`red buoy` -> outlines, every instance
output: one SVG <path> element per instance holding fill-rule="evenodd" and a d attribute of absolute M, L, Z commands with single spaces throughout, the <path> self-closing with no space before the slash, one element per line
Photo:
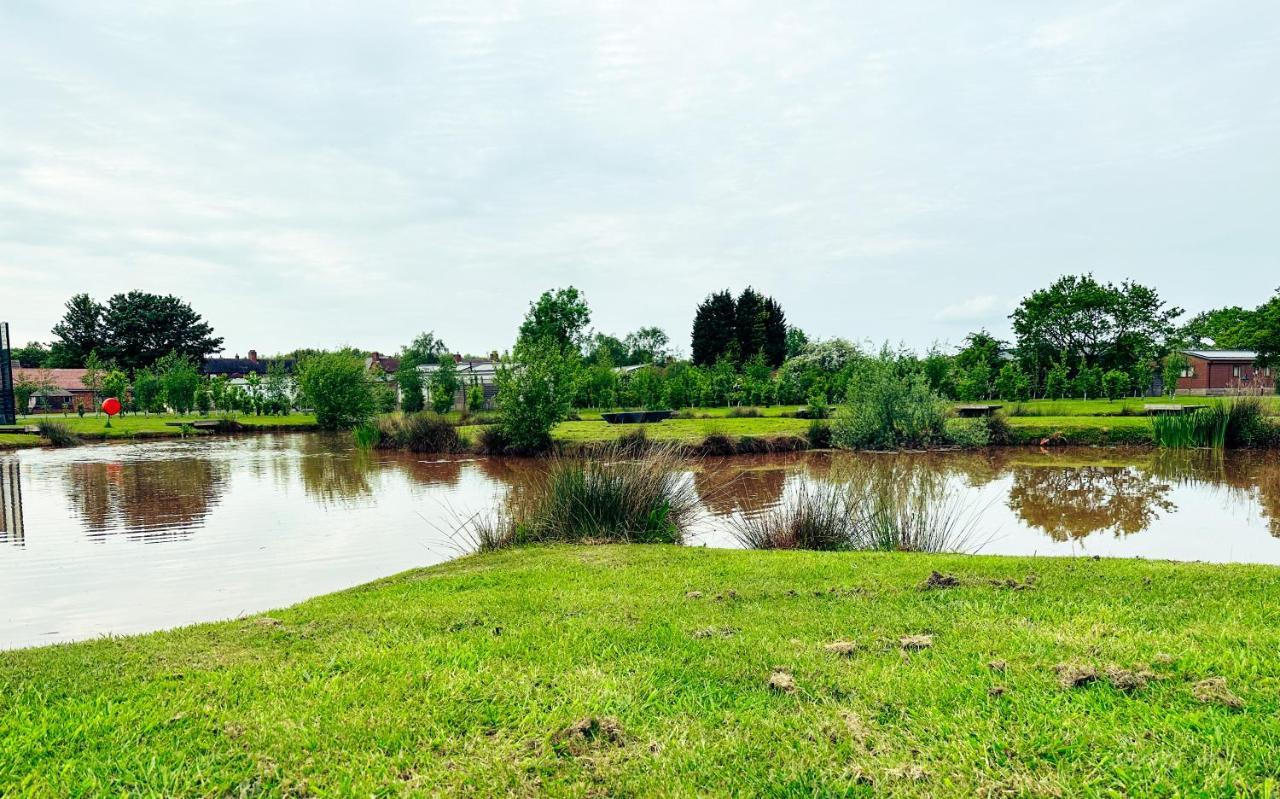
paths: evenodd
<path fill-rule="evenodd" d="M 117 415 L 121 410 L 122 406 L 118 398 L 110 397 L 103 401 L 101 410 L 109 416 Z"/>

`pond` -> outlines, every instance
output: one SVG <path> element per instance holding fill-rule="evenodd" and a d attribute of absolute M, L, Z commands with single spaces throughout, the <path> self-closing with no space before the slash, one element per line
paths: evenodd
<path fill-rule="evenodd" d="M 0 455 L 0 649 L 146 631 L 257 612 L 457 556 L 468 548 L 455 531 L 461 518 L 492 506 L 542 467 L 537 461 L 513 459 L 447 459 L 353 450 L 347 437 L 295 434 L 93 446 L 62 450 L 30 450 Z M 703 507 L 689 544 L 734 547 L 729 521 L 776 507 L 807 481 L 837 481 L 907 490 L 943 491 L 975 520 L 971 547 L 990 554 L 1093 555 L 1280 564 L 1280 457 L 1273 453 L 1015 449 L 975 453 L 899 454 L 811 453 L 692 461 L 688 466 Z"/>

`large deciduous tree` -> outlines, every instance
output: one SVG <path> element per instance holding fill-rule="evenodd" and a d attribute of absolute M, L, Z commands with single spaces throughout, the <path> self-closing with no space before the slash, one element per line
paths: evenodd
<path fill-rule="evenodd" d="M 1265 367 L 1280 366 L 1280 288 L 1277 294 L 1255 311 L 1255 333 L 1251 340 L 1257 352 L 1259 364 Z"/>
<path fill-rule="evenodd" d="M 627 335 L 623 343 L 626 351 L 627 365 L 650 363 L 662 363 L 669 353 L 669 339 L 666 333 L 661 328 L 651 326 L 641 328 Z"/>
<path fill-rule="evenodd" d="M 51 330 L 57 341 L 53 342 L 58 367 L 80 367 L 89 353 L 103 348 L 104 339 L 103 320 L 103 308 L 86 293 L 75 294 L 66 304 L 63 317 Z"/>
<path fill-rule="evenodd" d="M 170 352 L 198 362 L 221 347 L 224 339 L 213 335 L 213 328 L 184 301 L 172 295 L 159 295 L 138 291 L 114 295 L 108 302 L 102 314 L 102 341 L 97 351 L 104 357 L 130 369 L 148 367 Z"/>
<path fill-rule="evenodd" d="M 1127 280 L 1118 285 L 1099 282 L 1091 275 L 1061 277 L 1048 287 L 1034 292 L 1023 300 L 1011 316 L 1021 355 L 1025 361 L 1042 364 L 1063 361 L 1131 372 L 1141 363 L 1153 362 L 1165 351 L 1176 330 L 1174 321 L 1183 311 L 1179 308 L 1167 306 L 1154 289 Z"/>
<path fill-rule="evenodd" d="M 580 353 L 586 341 L 586 332 L 591 319 L 590 310 L 583 295 L 573 285 L 565 288 L 544 292 L 537 301 L 532 303 L 520 328 L 518 340 L 522 342 L 551 341 L 564 353 Z"/>
<path fill-rule="evenodd" d="M 1237 306 L 1202 311 L 1180 327 L 1177 334 L 1178 343 L 1183 346 L 1193 348 L 1247 349 L 1253 346 L 1258 323 L 1258 312 Z"/>

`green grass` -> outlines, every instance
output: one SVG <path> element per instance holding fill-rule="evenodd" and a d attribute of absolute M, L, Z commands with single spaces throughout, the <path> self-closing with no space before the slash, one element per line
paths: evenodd
<path fill-rule="evenodd" d="M 678 409 L 682 413 L 688 414 L 696 418 L 726 418 L 735 410 L 745 410 L 753 407 L 762 417 L 778 417 L 791 416 L 807 406 L 801 405 L 775 405 L 773 406 L 744 406 L 740 409 L 730 406 L 698 407 Z M 601 419 L 602 413 L 609 412 L 609 409 L 579 409 L 575 412 L 582 421 L 593 421 Z"/>
<path fill-rule="evenodd" d="M 17 448 L 37 446 L 41 445 L 41 440 L 38 435 L 34 435 L 19 433 L 0 433 L 0 449 Z"/>
<path fill-rule="evenodd" d="M 1144 562 L 855 553 L 745 552 L 649 545 L 520 549 L 463 559 L 253 618 L 142 636 L 0 654 L 0 795 L 9 796 L 941 796 L 1274 796 L 1280 752 L 1280 633 L 1273 599 L 1280 590 L 1280 569 Z M 1061 687 L 1053 667 L 1060 663 L 1154 671 L 1149 683 L 1126 693 L 1105 678 L 1079 687 Z M 1223 677 L 1244 708 L 1196 700 L 1196 682 Z M 595 718 L 618 733 L 591 738 L 559 735 L 578 720 Z M 920 590 L 933 569 L 958 576 L 960 587 Z M 901 637 L 932 634 L 931 647 L 904 651 Z M 1033 575 L 1034 588 L 1016 591 L 1005 584 Z M 845 656 L 824 649 L 837 640 L 852 643 Z"/>
<path fill-rule="evenodd" d="M 771 417 L 749 418 L 671 419 L 659 423 L 643 425 L 613 425 L 598 421 L 562 422 L 553 429 L 553 438 L 558 441 L 571 442 L 609 441 L 642 428 L 649 439 L 699 443 L 708 435 L 716 433 L 737 437 L 747 436 L 758 437 L 803 436 L 810 422 L 802 419 Z"/>
<path fill-rule="evenodd" d="M 1101 417 L 1130 416 L 1145 416 L 1144 407 L 1149 404 L 1193 404 L 1200 405 L 1231 400 L 1230 398 L 1179 395 L 1171 399 L 1166 397 L 1150 398 L 1129 398 L 1115 401 L 1070 399 L 1062 400 L 1034 400 L 1026 402 L 1001 402 L 1007 415 L 1016 413 L 1026 416 L 1065 417 L 1096 416 Z M 1272 416 L 1280 413 L 1280 397 L 1270 396 L 1262 398 Z"/>
<path fill-rule="evenodd" d="M 36 425 L 43 420 L 64 424 L 71 432 L 83 438 L 94 439 L 114 439 L 181 435 L 181 428 L 166 424 L 170 422 L 215 421 L 220 417 L 216 412 L 205 416 L 196 414 L 182 415 L 173 414 L 129 415 L 112 419 L 110 428 L 105 427 L 106 416 L 99 414 L 87 414 L 83 417 L 73 414 L 28 415 L 19 418 L 18 425 Z M 283 416 L 259 416 L 242 414 L 235 417 L 245 427 L 270 428 L 282 427 L 291 428 L 309 428 L 315 426 L 315 417 L 311 414 L 296 413 Z M 8 435 L 2 434 L 0 438 L 0 446 Z"/>

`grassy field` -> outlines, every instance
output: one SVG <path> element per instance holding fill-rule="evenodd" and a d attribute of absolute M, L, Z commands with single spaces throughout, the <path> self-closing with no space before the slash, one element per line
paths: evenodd
<path fill-rule="evenodd" d="M 75 414 L 26 415 L 18 419 L 19 425 L 37 425 L 42 421 L 50 421 L 65 425 L 76 435 L 89 440 L 124 439 L 146 437 L 180 436 L 182 429 L 167 423 L 217 420 L 218 415 L 201 416 L 197 414 L 185 415 L 168 414 L 134 415 L 112 418 L 110 428 L 105 427 L 106 416 L 99 414 L 89 414 L 81 418 Z M 316 426 L 314 415 L 297 413 L 283 416 L 238 415 L 237 420 L 246 427 L 264 428 L 307 428 Z M 21 434 L 0 434 L 0 446 L 34 446 L 40 443 L 39 437 Z"/>
<path fill-rule="evenodd" d="M 1180 395 L 1173 398 L 1130 398 L 1116 401 L 1071 399 L 1065 400 L 1035 400 L 1017 403 L 1002 403 L 1005 414 L 1015 418 L 1022 416 L 1066 417 L 1105 417 L 1144 416 L 1144 405 L 1169 403 L 1201 405 L 1220 401 L 1224 398 L 1187 396 Z M 1280 397 L 1268 396 L 1262 398 L 1271 415 L 1280 415 Z"/>
<path fill-rule="evenodd" d="M 652 545 L 514 550 L 456 561 L 256 617 L 144 636 L 0 653 L 0 795 L 9 796 L 955 796 L 1274 796 L 1280 761 L 1280 637 L 1273 599 L 1280 590 L 1280 569 L 1104 560 L 728 551 Z M 955 587 L 923 588 L 932 570 L 958 578 Z"/>
<path fill-rule="evenodd" d="M 611 440 L 643 428 L 650 439 L 698 443 L 711 434 L 724 434 L 736 437 L 748 436 L 766 438 L 804 435 L 810 424 L 808 420 L 776 417 L 742 418 L 673 419 L 649 425 L 613 425 L 598 421 L 563 422 L 554 428 L 553 437 L 558 441 L 574 443 Z"/>

